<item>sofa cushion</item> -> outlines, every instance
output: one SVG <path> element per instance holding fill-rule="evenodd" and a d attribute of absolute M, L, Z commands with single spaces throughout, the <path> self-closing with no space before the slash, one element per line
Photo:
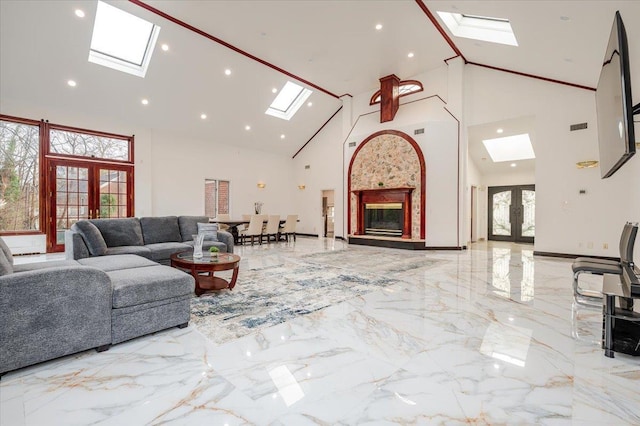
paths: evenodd
<path fill-rule="evenodd" d="M 107 250 L 107 244 L 100 230 L 92 223 L 87 220 L 82 220 L 77 222 L 72 226 L 72 230 L 80 233 L 84 240 L 90 254 L 94 256 L 101 256 L 106 254 Z"/>
<path fill-rule="evenodd" d="M 197 223 L 198 234 L 203 234 L 205 235 L 204 239 L 211 241 L 218 241 L 218 223 Z"/>
<path fill-rule="evenodd" d="M 151 244 L 167 242 L 178 242 L 182 241 L 177 216 L 168 216 L 166 217 L 146 217 L 140 218 L 140 224 L 142 229 L 144 244 Z"/>
<path fill-rule="evenodd" d="M 192 250 L 192 247 L 184 243 L 172 242 L 163 243 L 149 244 L 145 246 L 151 251 L 151 259 L 157 262 L 161 262 L 168 263 L 171 254 L 182 251 Z"/>
<path fill-rule="evenodd" d="M 129 254 L 121 254 L 123 255 L 118 255 L 86 258 L 78 260 L 78 263 L 87 266 L 91 266 L 106 272 L 112 271 L 151 266 L 158 265 L 154 262 L 146 258 L 137 255 Z"/>
<path fill-rule="evenodd" d="M 144 244 L 139 218 L 116 218 L 114 219 L 94 219 L 90 220 L 100 231 L 108 247 L 131 246 L 141 246 Z"/>
<path fill-rule="evenodd" d="M 183 242 L 191 241 L 194 238 L 191 236 L 198 233 L 198 223 L 209 223 L 209 217 L 205 216 L 179 216 L 178 219 L 179 227 Z"/>
<path fill-rule="evenodd" d="M 151 259 L 152 255 L 151 251 L 145 246 L 122 246 L 118 247 L 111 247 L 107 249 L 107 255 L 121 255 L 128 254 L 141 256 L 148 259 Z"/>
<path fill-rule="evenodd" d="M 2 237 L 0 237 L 0 251 L 2 251 L 3 252 L 5 256 L 7 261 L 12 265 L 13 265 L 13 255 L 10 249 Z"/>
<path fill-rule="evenodd" d="M 74 260 L 61 260 L 57 261 L 45 261 L 15 265 L 14 266 L 14 273 L 17 273 L 31 271 L 35 271 L 47 268 L 60 267 L 68 267 L 79 266 L 78 262 Z"/>
<path fill-rule="evenodd" d="M 113 308 L 120 308 L 158 301 L 191 294 L 194 289 L 194 280 L 192 276 L 177 269 L 160 265 L 106 272 L 111 279 L 113 290 Z"/>

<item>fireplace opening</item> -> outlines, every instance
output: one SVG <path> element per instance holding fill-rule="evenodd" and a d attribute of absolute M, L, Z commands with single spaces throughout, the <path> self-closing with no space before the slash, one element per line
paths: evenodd
<path fill-rule="evenodd" d="M 403 203 L 365 203 L 364 225 L 365 235 L 371 235 L 397 237 L 401 237 L 403 234 L 404 220 Z"/>

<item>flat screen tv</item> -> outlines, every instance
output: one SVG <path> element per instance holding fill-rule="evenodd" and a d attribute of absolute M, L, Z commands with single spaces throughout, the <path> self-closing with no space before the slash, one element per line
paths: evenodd
<path fill-rule="evenodd" d="M 601 178 L 607 178 L 614 174 L 620 167 L 636 153 L 633 117 L 633 108 L 628 47 L 626 32 L 620 13 L 616 12 L 601 71 L 596 91 L 596 100 Z"/>

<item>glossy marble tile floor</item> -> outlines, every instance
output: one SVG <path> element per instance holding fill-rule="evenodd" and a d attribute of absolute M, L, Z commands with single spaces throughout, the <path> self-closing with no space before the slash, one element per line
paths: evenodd
<path fill-rule="evenodd" d="M 570 260 L 533 256 L 531 246 L 481 243 L 465 251 L 411 252 L 356 246 L 332 240 L 298 238 L 297 243 L 236 248 L 243 258 L 241 270 L 273 265 L 323 251 L 344 250 L 344 268 L 381 273 L 400 279 L 398 283 L 220 345 L 212 344 L 192 325 L 183 330 L 173 329 L 114 346 L 105 353 L 90 351 L 6 374 L 0 382 L 0 424 L 5 425 L 105 424 L 122 425 L 157 424 L 221 425 L 252 424 L 298 425 L 315 424 L 640 424 L 640 359 L 617 354 L 615 360 L 604 357 L 599 345 L 602 317 L 599 309 L 572 306 Z M 425 270 L 389 265 L 384 254 L 403 252 L 408 258 L 441 260 Z M 242 291 L 242 274 L 234 291 Z"/>

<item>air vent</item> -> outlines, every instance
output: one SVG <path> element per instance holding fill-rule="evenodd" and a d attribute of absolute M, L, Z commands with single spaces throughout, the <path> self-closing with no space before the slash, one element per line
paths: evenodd
<path fill-rule="evenodd" d="M 310 169 L 310 165 L 305 165 L 305 169 Z"/>
<path fill-rule="evenodd" d="M 422 128 L 414 130 L 414 135 L 423 134 L 424 132 L 424 128 Z"/>
<path fill-rule="evenodd" d="M 570 125 L 570 131 L 574 131 L 578 130 L 587 129 L 588 123 L 586 122 L 582 123 L 581 123 Z"/>
<path fill-rule="evenodd" d="M 349 142 L 348 146 L 351 148 L 356 146 L 356 142 Z"/>

